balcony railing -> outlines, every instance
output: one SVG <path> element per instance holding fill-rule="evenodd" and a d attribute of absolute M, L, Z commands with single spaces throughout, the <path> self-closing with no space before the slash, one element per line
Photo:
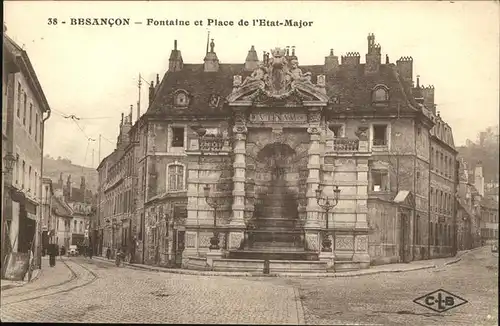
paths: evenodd
<path fill-rule="evenodd" d="M 206 136 L 201 138 L 200 141 L 200 150 L 203 151 L 220 151 L 223 149 L 226 139 L 222 136 L 212 135 L 208 135 Z"/>
<path fill-rule="evenodd" d="M 358 151 L 359 149 L 359 140 L 357 139 L 340 138 L 336 138 L 334 139 L 333 140 L 333 150 L 336 151 L 347 151 L 345 152 Z"/>

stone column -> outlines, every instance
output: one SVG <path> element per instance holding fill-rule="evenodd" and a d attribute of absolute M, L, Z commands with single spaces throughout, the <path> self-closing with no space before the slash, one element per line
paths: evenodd
<path fill-rule="evenodd" d="M 317 251 L 320 250 L 320 244 L 318 231 L 320 227 L 319 221 L 320 209 L 317 204 L 315 192 L 319 185 L 320 179 L 320 128 L 319 128 L 321 112 L 319 108 L 310 108 L 308 114 L 309 127 L 307 131 L 310 135 L 310 139 L 308 153 L 308 177 L 306 182 L 307 186 L 306 197 L 307 202 L 306 211 L 306 221 L 304 227 L 306 231 L 306 243 L 309 250 Z"/>
<path fill-rule="evenodd" d="M 238 249 L 244 239 L 244 233 L 245 223 L 244 219 L 245 215 L 245 193 L 246 147 L 246 137 L 247 129 L 245 125 L 244 111 L 237 111 L 235 114 L 235 125 L 233 129 L 234 139 L 234 146 L 233 150 L 234 156 L 233 167 L 234 171 L 233 178 L 233 194 L 232 217 L 230 222 L 230 226 L 233 230 L 229 233 L 228 249 Z M 242 231 L 238 231 L 239 228 Z"/>

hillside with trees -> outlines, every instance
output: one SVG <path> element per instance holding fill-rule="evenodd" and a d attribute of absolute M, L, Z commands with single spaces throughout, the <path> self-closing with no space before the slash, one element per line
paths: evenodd
<path fill-rule="evenodd" d="M 474 169 L 478 161 L 482 162 L 485 183 L 498 182 L 499 178 L 499 138 L 498 125 L 493 127 L 489 127 L 484 131 L 479 133 L 475 141 L 467 140 L 466 145 L 457 148 L 459 155 L 465 159 L 468 164 L 470 169 Z"/>
<path fill-rule="evenodd" d="M 68 175 L 72 174 L 71 175 L 71 179 L 73 183 L 73 187 L 79 187 L 81 178 L 81 176 L 84 176 L 87 184 L 87 189 L 89 189 L 94 193 L 96 192 L 98 183 L 98 175 L 96 170 L 92 168 L 82 166 L 73 164 L 70 159 L 58 157 L 57 159 L 49 156 L 51 155 L 45 155 L 44 160 L 44 164 L 43 169 L 44 171 L 43 176 L 51 179 L 53 183 L 57 183 L 59 179 L 60 173 L 63 173 L 63 181 L 66 182 Z"/>

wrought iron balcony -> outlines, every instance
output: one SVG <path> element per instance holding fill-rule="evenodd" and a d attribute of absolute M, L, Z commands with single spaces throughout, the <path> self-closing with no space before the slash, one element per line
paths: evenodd
<path fill-rule="evenodd" d="M 334 138 L 333 141 L 333 151 L 351 152 L 358 151 L 359 149 L 359 139 L 338 138 Z"/>
<path fill-rule="evenodd" d="M 222 135 L 206 135 L 208 136 L 201 137 L 199 147 L 200 145 L 200 150 L 204 152 L 213 152 L 222 151 L 226 142 L 228 142 L 228 141 L 227 137 L 223 137 Z"/>

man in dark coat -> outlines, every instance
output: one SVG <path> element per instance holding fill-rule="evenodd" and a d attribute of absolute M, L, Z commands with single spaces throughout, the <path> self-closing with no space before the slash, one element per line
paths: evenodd
<path fill-rule="evenodd" d="M 55 243 L 51 243 L 50 245 L 49 243 L 49 251 L 48 249 L 49 255 L 49 263 L 50 267 L 54 267 L 56 262 L 55 257 L 56 259 L 58 249 Z"/>

